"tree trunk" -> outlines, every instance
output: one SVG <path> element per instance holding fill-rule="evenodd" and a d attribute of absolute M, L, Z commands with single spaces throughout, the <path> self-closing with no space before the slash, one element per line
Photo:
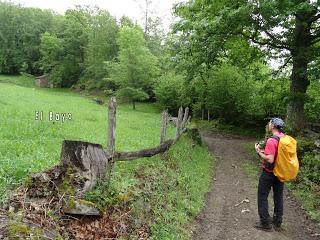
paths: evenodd
<path fill-rule="evenodd" d="M 290 132 L 295 135 L 305 127 L 305 115 L 304 108 L 306 93 L 308 87 L 310 83 L 308 79 L 307 73 L 308 63 L 310 62 L 311 48 L 311 39 L 310 26 L 308 23 L 308 15 L 303 13 L 297 13 L 296 18 L 293 43 L 293 48 L 291 52 L 293 62 L 293 66 L 291 76 L 290 95 L 290 99 L 287 110 L 287 125 Z"/>
<path fill-rule="evenodd" d="M 136 108 L 135 103 L 134 101 L 132 102 L 133 110 L 137 109 Z"/>

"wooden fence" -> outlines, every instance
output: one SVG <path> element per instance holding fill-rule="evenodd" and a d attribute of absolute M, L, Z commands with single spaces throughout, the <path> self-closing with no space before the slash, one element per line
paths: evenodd
<path fill-rule="evenodd" d="M 175 121 L 176 131 L 175 138 L 166 140 L 167 127 L 170 119 L 167 111 L 162 111 L 162 116 L 160 134 L 160 143 L 158 146 L 137 151 L 129 152 L 115 152 L 116 128 L 116 99 L 112 96 L 109 102 L 108 127 L 108 148 L 106 154 L 112 158 L 111 163 L 112 166 L 115 161 L 124 161 L 131 160 L 139 158 L 150 157 L 155 155 L 166 151 L 174 144 L 178 141 L 182 134 L 185 130 L 187 125 L 190 121 L 191 117 L 189 115 L 189 110 L 188 106 L 184 111 L 182 107 L 179 108 L 178 116 Z"/>
<path fill-rule="evenodd" d="M 52 194 L 59 189 L 59 185 L 64 182 L 67 177 L 70 185 L 74 185 L 74 188 L 77 189 L 76 194 L 80 197 L 86 192 L 90 190 L 96 185 L 97 181 L 103 179 L 109 182 L 112 176 L 114 165 L 116 161 L 125 161 L 154 156 L 154 155 L 166 152 L 171 146 L 177 142 L 185 130 L 188 123 L 190 122 L 189 109 L 180 107 L 177 118 L 169 117 L 168 112 L 164 111 L 162 114 L 159 145 L 137 151 L 127 152 L 119 152 L 115 150 L 116 134 L 116 119 L 117 105 L 115 97 L 111 97 L 109 101 L 108 122 L 107 148 L 103 150 L 102 145 L 88 142 L 69 140 L 64 140 L 62 144 L 60 164 L 44 172 L 32 174 L 31 176 L 30 187 L 28 191 L 33 197 L 41 196 L 50 189 Z M 174 139 L 167 139 L 166 134 L 169 120 L 174 120 L 176 128 L 176 133 Z M 72 178 L 69 176 L 72 171 Z"/>

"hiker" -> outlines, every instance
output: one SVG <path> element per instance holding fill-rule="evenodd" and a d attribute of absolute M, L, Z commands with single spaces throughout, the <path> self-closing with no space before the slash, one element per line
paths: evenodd
<path fill-rule="evenodd" d="M 255 149 L 257 153 L 262 159 L 263 164 L 262 167 L 263 170 L 259 179 L 258 192 L 258 210 L 260 221 L 254 227 L 258 229 L 268 231 L 272 231 L 272 224 L 275 230 L 280 231 L 281 227 L 283 212 L 283 193 L 284 183 L 279 180 L 273 173 L 274 166 L 274 162 L 277 156 L 277 151 L 279 139 L 285 136 L 284 131 L 284 127 L 285 125 L 283 120 L 279 118 L 272 118 L 269 122 L 267 126 L 267 130 L 271 132 L 273 136 L 267 139 L 266 144 L 264 150 L 259 148 L 259 143 L 255 144 Z M 273 219 L 271 219 L 269 214 L 268 207 L 268 196 L 271 189 L 273 189 L 274 211 Z"/>

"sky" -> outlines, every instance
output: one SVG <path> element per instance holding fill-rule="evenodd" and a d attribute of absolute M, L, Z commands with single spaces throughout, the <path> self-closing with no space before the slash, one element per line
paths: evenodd
<path fill-rule="evenodd" d="M 61 14 L 63 14 L 67 9 L 72 8 L 76 5 L 83 5 L 98 6 L 99 8 L 108 10 L 115 17 L 119 18 L 124 15 L 125 15 L 136 21 L 141 24 L 143 23 L 143 13 L 145 4 L 145 0 L 10 0 L 14 3 L 19 3 L 26 7 L 37 7 L 43 9 L 51 9 Z M 153 0 L 151 5 L 155 15 L 161 18 L 165 29 L 168 30 L 173 17 L 171 9 L 174 3 L 186 1 L 184 0 Z"/>

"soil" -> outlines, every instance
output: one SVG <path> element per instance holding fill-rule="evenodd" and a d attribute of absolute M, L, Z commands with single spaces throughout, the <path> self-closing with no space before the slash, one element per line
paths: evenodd
<path fill-rule="evenodd" d="M 7 216 L 3 213 L 0 211 L 0 239 L 3 239 L 4 238 L 5 230 L 7 222 Z"/>
<path fill-rule="evenodd" d="M 223 239 L 238 240 L 247 240 L 260 239 L 267 240 L 271 239 L 278 240 L 299 240 L 320 239 L 320 225 L 308 219 L 300 204 L 294 200 L 289 191 L 285 190 L 284 197 L 284 213 L 283 226 L 286 231 L 280 232 L 274 231 L 268 232 L 255 229 L 253 225 L 259 220 L 257 206 L 257 188 L 244 172 L 241 166 L 244 160 L 253 160 L 254 156 L 245 148 L 244 144 L 255 141 L 255 139 L 208 132 L 202 130 L 201 135 L 203 140 L 206 144 L 217 160 L 215 175 L 213 179 L 211 189 L 207 195 L 206 206 L 196 219 L 196 229 L 193 236 L 195 240 Z M 269 199 L 269 210 L 271 217 L 273 213 L 273 207 L 271 206 L 272 196 Z M 257 157 L 254 161 L 258 161 Z"/>

